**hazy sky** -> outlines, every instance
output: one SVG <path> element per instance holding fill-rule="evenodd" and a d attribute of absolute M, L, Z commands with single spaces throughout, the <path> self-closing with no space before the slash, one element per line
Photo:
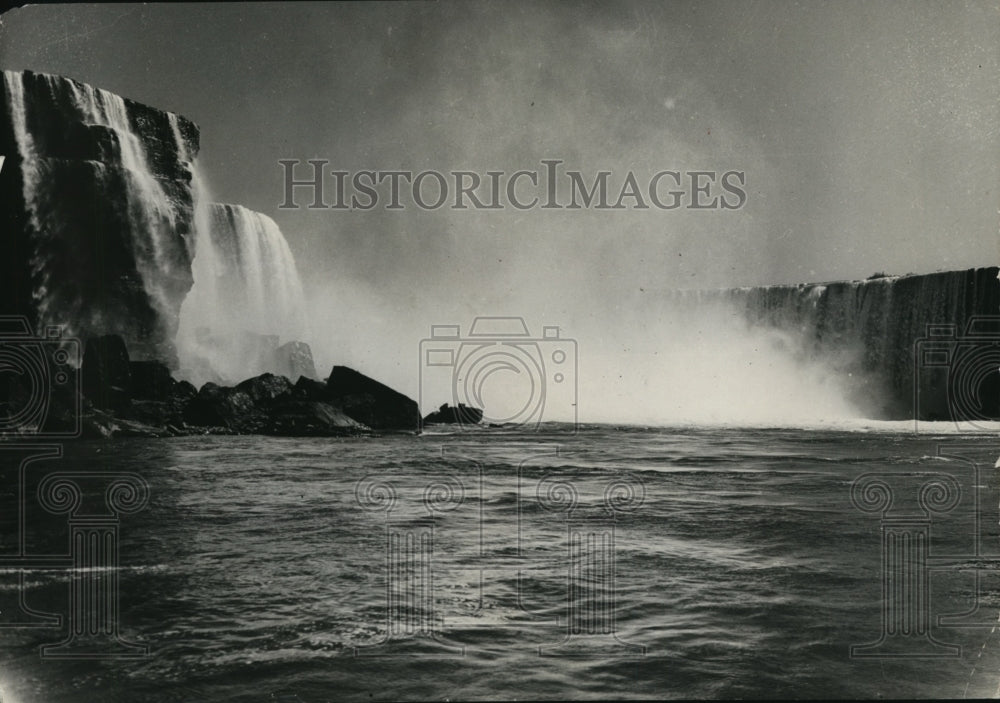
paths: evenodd
<path fill-rule="evenodd" d="M 525 314 L 590 332 L 594 345 L 621 336 L 623 350 L 643 334 L 642 325 L 612 324 L 649 291 L 865 277 L 875 271 L 920 272 L 997 264 L 1000 167 L 1000 4 L 993 2 L 774 2 L 556 3 L 465 3 L 35 6 L 4 13 L 0 53 L 2 67 L 63 74 L 191 118 L 202 127 L 202 165 L 216 200 L 243 204 L 273 216 L 286 234 L 317 307 L 320 329 L 351 330 L 337 352 L 347 357 L 369 353 L 396 329 L 400 345 L 434 323 L 462 322 L 477 314 Z M 282 158 L 324 158 L 340 169 L 537 170 L 542 158 L 557 158 L 584 174 L 700 170 L 745 170 L 749 202 L 739 211 L 558 211 L 282 211 Z"/>

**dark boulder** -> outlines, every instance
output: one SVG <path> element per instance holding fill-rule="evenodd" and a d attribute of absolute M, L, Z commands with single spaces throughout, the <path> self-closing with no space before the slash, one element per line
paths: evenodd
<path fill-rule="evenodd" d="M 194 385 L 187 381 L 178 381 L 172 389 L 171 398 L 181 401 L 188 401 L 197 395 L 198 390 Z"/>
<path fill-rule="evenodd" d="M 292 383 L 286 377 L 268 373 L 248 379 L 238 384 L 234 389 L 245 393 L 259 406 L 269 404 L 277 398 L 290 394 L 293 388 Z"/>
<path fill-rule="evenodd" d="M 300 376 L 293 389 L 292 394 L 294 398 L 301 400 L 322 401 L 328 399 L 327 390 L 327 384 L 322 381 L 318 381 L 312 378 Z"/>
<path fill-rule="evenodd" d="M 459 403 L 458 407 L 454 407 L 447 404 L 442 404 L 438 410 L 427 415 L 422 421 L 426 424 L 436 423 L 445 424 L 479 424 L 482 420 L 484 410 Z"/>
<path fill-rule="evenodd" d="M 129 366 L 131 381 L 131 397 L 135 399 L 165 401 L 171 396 L 177 381 L 174 380 L 168 367 L 160 361 L 130 361 Z"/>
<path fill-rule="evenodd" d="M 82 366 L 82 392 L 97 408 L 121 411 L 129 407 L 132 390 L 132 382 L 129 355 L 124 340 L 119 335 L 107 335 L 88 339 L 85 343 Z"/>
<path fill-rule="evenodd" d="M 222 387 L 208 382 L 187 405 L 183 412 L 183 420 L 190 425 L 202 427 L 223 428 L 227 431 L 285 436 L 345 436 L 369 433 L 371 428 L 350 416 L 333 401 L 324 401 L 318 396 L 327 394 L 325 384 L 302 378 L 294 387 L 286 377 L 267 373 L 244 381 L 233 388 Z"/>
<path fill-rule="evenodd" d="M 416 402 L 391 388 L 352 369 L 342 366 L 334 366 L 327 381 L 327 397 L 330 403 L 339 407 L 351 418 L 375 430 L 415 430 L 419 428 L 420 418 L 419 410 Z"/>
<path fill-rule="evenodd" d="M 323 402 L 287 398 L 276 401 L 268 410 L 268 418 L 262 430 L 267 434 L 286 436 L 341 436 L 365 434 L 369 432 L 369 428 L 351 418 L 338 408 Z"/>
<path fill-rule="evenodd" d="M 213 383 L 206 383 L 184 409 L 183 420 L 190 425 L 206 427 L 223 427 L 236 431 L 250 431 L 259 419 L 261 414 L 250 395 L 246 392 L 232 388 L 219 386 Z"/>

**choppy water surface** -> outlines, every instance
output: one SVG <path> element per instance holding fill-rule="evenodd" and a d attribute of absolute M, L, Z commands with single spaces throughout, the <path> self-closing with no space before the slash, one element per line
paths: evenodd
<path fill-rule="evenodd" d="M 120 638 L 150 647 L 146 658 L 67 661 L 40 658 L 39 646 L 66 639 L 65 628 L 0 629 L 0 682 L 7 702 L 110 701 L 294 701 L 477 698 L 994 696 L 1000 683 L 998 502 L 995 436 L 934 436 L 892 432 L 587 427 L 574 436 L 508 430 L 344 440 L 216 437 L 67 444 L 64 458 L 30 464 L 26 501 L 46 471 L 133 472 L 149 483 L 149 507 L 120 519 Z M 927 536 L 927 572 L 912 569 L 888 583 L 891 601 L 914 610 L 883 622 L 883 528 Z M 25 606 L 67 617 L 68 570 L 33 568 L 25 572 Z M 879 654 L 952 654 L 940 658 L 851 657 L 851 647 L 878 641 L 884 627 L 926 621 L 931 631 L 888 640 Z M 67 541 L 59 522 L 27 520 L 27 549 L 56 553 Z M 852 503 L 852 482 L 868 473 L 877 473 L 894 495 L 888 514 L 879 511 L 877 486 Z M 17 571 L 0 571 L 1 619 L 17 609 Z M 922 559 L 916 541 L 894 541 L 889 560 Z M 10 555 L 17 538 L 1 543 Z"/>

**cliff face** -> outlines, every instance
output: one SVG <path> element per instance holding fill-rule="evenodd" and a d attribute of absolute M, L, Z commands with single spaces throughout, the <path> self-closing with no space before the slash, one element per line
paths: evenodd
<path fill-rule="evenodd" d="M 188 120 L 57 75 L 5 71 L 0 120 L 0 152 L 5 158 L 0 177 L 6 255 L 0 261 L 0 314 L 25 314 L 38 326 L 65 325 L 69 334 L 83 337 L 120 334 L 135 358 L 160 358 L 176 364 L 174 341 L 181 302 L 192 285 L 193 221 L 192 162 L 200 146 L 198 128 Z"/>
<path fill-rule="evenodd" d="M 725 300 L 734 305 L 752 325 L 766 325 L 801 334 L 812 357 L 828 359 L 844 377 L 855 401 L 872 417 L 887 419 L 918 418 L 928 420 L 969 419 L 977 413 L 986 418 L 1000 415 L 1000 357 L 994 351 L 1000 336 L 996 318 L 1000 312 L 1000 284 L 997 267 L 820 284 L 759 287 L 704 293 L 700 296 Z"/>

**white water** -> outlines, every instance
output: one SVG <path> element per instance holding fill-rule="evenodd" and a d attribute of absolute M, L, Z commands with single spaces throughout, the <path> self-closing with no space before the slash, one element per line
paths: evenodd
<path fill-rule="evenodd" d="M 276 224 L 268 217 L 239 206 L 213 204 L 195 157 L 183 136 L 178 115 L 167 112 L 177 158 L 191 169 L 194 211 L 193 236 L 177 236 L 186 203 L 177 203 L 151 169 L 152 154 L 133 126 L 126 101 L 118 95 L 54 75 L 34 74 L 44 87 L 27 85 L 25 73 L 4 71 L 4 84 L 12 114 L 13 128 L 24 175 L 23 195 L 35 242 L 31 263 L 35 285 L 33 292 L 42 325 L 69 323 L 69 333 L 90 331 L 74 329 L 75 313 L 55 295 L 54 267 L 48 257 L 61 250 L 58 244 L 63 228 L 73 225 L 59 220 L 58 197 L 47 178 L 46 145 L 35 135 L 30 90 L 44 94 L 41 110 L 64 110 L 63 121 L 101 127 L 113 132 L 120 146 L 120 167 L 124 176 L 129 241 L 142 285 L 165 331 L 172 330 L 178 302 L 178 282 L 186 279 L 189 260 L 194 283 L 180 308 L 175 340 L 181 369 L 178 375 L 198 383 L 208 380 L 237 381 L 262 370 L 260 357 L 273 342 L 253 335 L 277 336 L 281 343 L 307 338 L 304 296 L 292 253 Z M 95 164 L 98 173 L 107 173 L 105 164 Z"/>
<path fill-rule="evenodd" d="M 176 115 L 170 113 L 170 122 L 181 157 L 191 163 L 193 196 L 195 207 L 192 272 L 195 283 L 182 304 L 176 342 L 180 363 L 179 376 L 199 386 L 208 381 L 238 382 L 256 373 L 269 370 L 268 346 L 255 336 L 277 337 L 280 343 L 303 340 L 308 332 L 303 289 L 291 250 L 276 223 L 269 217 L 241 206 L 214 203 L 201 169 L 184 145 Z"/>
<path fill-rule="evenodd" d="M 159 314 L 169 316 L 172 307 L 167 282 L 176 275 L 176 267 L 184 265 L 173 254 L 177 215 L 176 206 L 150 171 L 145 147 L 132 128 L 124 99 L 119 95 L 54 76 L 39 74 L 39 78 L 46 82 L 54 94 L 69 88 L 73 99 L 72 106 L 79 114 L 77 119 L 84 124 L 102 126 L 114 132 L 121 147 L 121 165 L 125 170 L 126 193 L 137 265 L 145 289 Z M 4 71 L 4 80 L 11 102 L 18 149 L 24 162 L 24 200 L 33 226 L 41 237 L 49 236 L 39 211 L 45 184 L 28 124 L 23 73 Z M 50 316 L 57 312 L 49 309 L 45 283 L 45 262 L 37 259 L 33 263 L 37 273 L 41 273 L 43 283 L 36 292 L 42 322 L 55 322 Z"/>
<path fill-rule="evenodd" d="M 23 74 L 4 71 L 4 82 L 12 115 L 14 135 L 22 162 L 23 186 L 23 197 L 31 227 L 40 234 L 44 231 L 40 224 L 36 198 L 39 181 L 38 161 L 35 157 L 35 147 L 33 138 L 27 126 L 27 106 L 23 81 Z M 33 276 L 39 281 L 39 289 L 35 292 L 36 300 L 39 304 L 40 321 L 44 324 L 52 323 L 45 305 L 46 298 L 47 280 L 44 275 L 45 266 L 35 257 L 31 262 Z"/>
<path fill-rule="evenodd" d="M 647 326 L 645 339 L 628 341 L 628 351 L 587 344 L 588 340 L 580 339 L 580 416 L 583 421 L 635 423 L 645 425 L 824 426 L 862 416 L 849 400 L 843 380 L 828 359 L 814 356 L 801 334 L 748 323 L 741 311 L 724 301 L 688 300 L 670 302 L 653 311 L 648 309 L 634 312 L 656 322 Z"/>
<path fill-rule="evenodd" d="M 177 345 L 181 363 L 180 376 L 198 385 L 208 381 L 236 382 L 269 369 L 270 361 L 268 354 L 277 344 L 305 339 L 308 333 L 303 291 L 293 256 L 280 230 L 271 218 L 241 206 L 210 203 L 201 177 L 196 179 L 196 230 L 193 269 L 194 285 L 181 308 Z"/>
<path fill-rule="evenodd" d="M 158 314 L 165 320 L 174 314 L 170 282 L 183 275 L 184 258 L 177 255 L 176 246 L 177 206 L 151 172 L 144 144 L 132 128 L 125 99 L 115 94 L 53 75 L 37 74 L 38 78 L 46 83 L 52 95 L 62 95 L 69 91 L 72 108 L 77 114 L 69 118 L 86 125 L 101 126 L 113 131 L 120 145 L 120 165 L 124 170 L 127 202 L 135 261 L 144 288 Z M 23 72 L 4 71 L 4 81 L 13 113 L 14 131 L 23 165 L 23 195 L 30 222 L 38 237 L 47 239 L 56 233 L 48 230 L 61 224 L 48 222 L 42 215 L 46 200 L 59 195 L 45 192 L 47 181 L 30 127 Z M 66 323 L 58 318 L 60 311 L 51 309 L 45 247 L 37 246 L 32 262 L 33 271 L 40 282 L 34 292 L 41 324 Z M 178 148 L 186 148 L 177 131 Z"/>

